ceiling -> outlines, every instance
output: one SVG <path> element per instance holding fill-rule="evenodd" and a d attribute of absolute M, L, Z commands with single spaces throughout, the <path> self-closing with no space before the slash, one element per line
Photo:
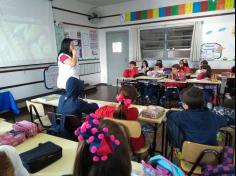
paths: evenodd
<path fill-rule="evenodd" d="M 102 6 L 116 4 L 126 2 L 133 1 L 135 0 L 78 0 L 78 1 L 90 4 L 96 6 Z"/>

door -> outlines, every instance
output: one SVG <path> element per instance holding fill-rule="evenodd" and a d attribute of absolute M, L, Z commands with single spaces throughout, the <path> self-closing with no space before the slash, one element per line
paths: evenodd
<path fill-rule="evenodd" d="M 119 31 L 115 32 L 106 32 L 107 50 L 108 71 L 108 84 L 112 85 L 116 85 L 116 78 L 122 76 L 123 70 L 128 67 L 129 49 L 129 32 L 127 31 Z"/>

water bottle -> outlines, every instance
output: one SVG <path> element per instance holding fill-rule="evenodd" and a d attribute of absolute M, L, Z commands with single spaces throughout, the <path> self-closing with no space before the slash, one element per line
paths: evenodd
<path fill-rule="evenodd" d="M 212 110 L 213 106 L 212 103 L 208 102 L 207 104 L 207 108 L 210 110 Z"/>

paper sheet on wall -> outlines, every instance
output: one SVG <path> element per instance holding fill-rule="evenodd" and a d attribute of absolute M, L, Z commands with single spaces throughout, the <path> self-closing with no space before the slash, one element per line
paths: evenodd
<path fill-rule="evenodd" d="M 94 56 L 98 56 L 98 38 L 97 31 L 91 30 L 90 32 L 89 30 L 90 43 L 91 55 Z"/>
<path fill-rule="evenodd" d="M 86 33 L 82 33 L 82 42 L 83 46 L 88 46 L 89 44 L 89 35 Z"/>
<path fill-rule="evenodd" d="M 85 59 L 90 58 L 90 50 L 89 46 L 84 46 L 83 44 L 83 51 L 82 49 L 83 55 L 84 60 Z"/>

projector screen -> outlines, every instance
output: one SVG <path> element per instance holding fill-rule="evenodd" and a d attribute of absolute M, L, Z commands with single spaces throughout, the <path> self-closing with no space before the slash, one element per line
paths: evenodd
<path fill-rule="evenodd" d="M 56 62 L 57 56 L 55 34 L 53 19 L 52 6 L 50 0 L 0 0 L 0 67 L 6 67 L 26 65 L 39 64 L 47 63 Z"/>

